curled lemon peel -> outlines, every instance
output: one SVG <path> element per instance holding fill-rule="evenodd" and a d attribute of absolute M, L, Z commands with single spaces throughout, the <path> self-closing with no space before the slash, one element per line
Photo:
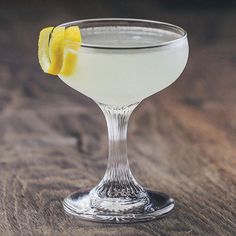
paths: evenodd
<path fill-rule="evenodd" d="M 39 36 L 38 47 L 38 51 L 39 63 L 44 72 L 49 74 L 56 75 L 60 74 L 66 76 L 68 76 L 74 72 L 77 61 L 77 52 L 80 46 L 81 41 L 81 37 L 80 30 L 78 26 L 72 26 L 67 28 L 63 27 L 49 27 L 42 29 Z"/>

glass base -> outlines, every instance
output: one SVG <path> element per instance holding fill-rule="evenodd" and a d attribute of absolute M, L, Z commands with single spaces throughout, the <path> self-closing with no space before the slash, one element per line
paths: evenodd
<path fill-rule="evenodd" d="M 84 220 L 108 223 L 124 223 L 144 221 L 152 220 L 158 218 L 162 217 L 171 211 L 174 207 L 174 200 L 165 194 L 163 193 L 146 190 L 146 197 L 142 204 L 136 204 L 131 200 L 126 202 L 125 206 L 123 205 L 123 201 L 119 202 L 119 198 L 113 199 L 109 203 L 109 199 L 104 200 L 103 208 L 97 208 L 92 206 L 91 202 L 93 201 L 91 191 L 77 192 L 73 193 L 63 200 L 63 206 L 66 212 L 75 215 Z"/>

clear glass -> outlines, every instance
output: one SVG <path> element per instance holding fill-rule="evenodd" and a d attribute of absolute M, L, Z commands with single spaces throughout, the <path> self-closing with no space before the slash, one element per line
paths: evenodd
<path fill-rule="evenodd" d="M 144 221 L 162 217 L 174 208 L 174 200 L 166 194 L 144 189 L 135 179 L 130 171 L 127 154 L 127 130 L 129 117 L 137 105 L 145 98 L 165 88 L 175 81 L 182 72 L 186 64 L 188 56 L 188 44 L 186 32 L 180 27 L 165 23 L 153 21 L 130 19 L 93 19 L 66 23 L 61 25 L 67 27 L 76 25 L 80 27 L 83 41 L 80 48 L 75 52 L 79 58 L 73 75 L 67 76 L 58 75 L 62 80 L 71 87 L 93 99 L 102 110 L 107 122 L 109 142 L 109 151 L 107 169 L 104 176 L 98 185 L 89 191 L 78 191 L 65 198 L 63 204 L 65 211 L 83 219 L 101 222 L 118 223 Z"/>

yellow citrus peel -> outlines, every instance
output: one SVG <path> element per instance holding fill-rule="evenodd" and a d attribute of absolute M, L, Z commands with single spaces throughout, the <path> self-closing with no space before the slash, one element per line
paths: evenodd
<path fill-rule="evenodd" d="M 78 26 L 72 26 L 67 28 L 63 27 L 49 27 L 42 29 L 39 36 L 38 47 L 38 56 L 40 65 L 44 72 L 49 74 L 56 75 L 60 74 L 66 76 L 68 76 L 73 73 L 77 60 L 77 53 L 80 46 L 81 41 L 81 37 L 80 30 Z"/>
<path fill-rule="evenodd" d="M 71 75 L 74 71 L 77 61 L 78 54 L 77 53 L 80 46 L 81 45 L 77 43 L 80 42 L 81 42 L 81 36 L 79 27 L 75 26 L 74 26 L 67 28 L 65 32 L 65 50 L 66 48 L 64 55 L 63 65 L 61 69 L 60 74 L 63 76 L 67 76 Z"/>

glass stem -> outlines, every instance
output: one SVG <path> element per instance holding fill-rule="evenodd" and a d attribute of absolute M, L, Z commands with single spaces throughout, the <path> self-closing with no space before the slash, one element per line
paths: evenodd
<path fill-rule="evenodd" d="M 105 116 L 107 124 L 108 129 L 109 147 L 109 152 L 107 169 L 103 178 L 99 184 L 93 191 L 95 191 L 97 196 L 101 198 L 116 198 L 133 199 L 135 198 L 140 199 L 140 197 L 145 195 L 145 190 L 137 183 L 132 174 L 130 170 L 129 165 L 127 154 L 127 135 L 128 121 L 131 114 L 134 109 L 138 104 L 134 104 L 129 106 L 121 107 L 115 107 L 99 104 Z"/>

